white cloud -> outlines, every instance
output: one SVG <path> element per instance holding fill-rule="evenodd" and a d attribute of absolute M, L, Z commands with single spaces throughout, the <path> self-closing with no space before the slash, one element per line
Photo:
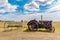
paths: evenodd
<path fill-rule="evenodd" d="M 43 20 L 49 20 L 56 21 L 60 21 L 60 12 L 56 12 L 54 13 L 44 13 L 40 14 L 42 13 L 30 14 L 23 14 L 25 15 L 21 14 L 21 15 L 11 13 L 4 15 L 0 15 L 0 19 L 5 20 L 16 21 L 27 20 L 27 21 L 35 19 L 37 20 L 41 20 L 41 15 L 43 15 Z"/>
<path fill-rule="evenodd" d="M 1 8 L 0 13 L 5 13 L 6 12 L 3 8 L 2 10 Z"/>
<path fill-rule="evenodd" d="M 15 5 L 7 4 L 5 8 L 4 9 L 9 12 L 13 12 L 17 10 L 14 10 L 18 7 Z"/>
<path fill-rule="evenodd" d="M 0 0 L 0 7 L 4 7 L 6 5 L 7 1 L 8 0 Z"/>
<path fill-rule="evenodd" d="M 33 1 L 28 4 L 25 4 L 24 6 L 25 10 L 34 11 L 40 11 L 40 10 L 39 6 L 42 5 L 52 5 L 50 6 L 49 7 L 49 8 L 56 4 L 56 2 L 53 2 L 56 0 L 31 0 Z"/>
<path fill-rule="evenodd" d="M 44 2 L 47 0 L 40 0 L 38 1 Z"/>
<path fill-rule="evenodd" d="M 59 0 L 54 4 L 52 4 L 51 8 L 46 11 L 48 12 L 57 11 L 59 11 L 60 9 L 60 0 Z M 48 11 L 48 10 L 49 10 L 50 11 Z"/>
<path fill-rule="evenodd" d="M 43 20 L 47 20 L 60 21 L 60 11 L 58 11 L 51 13 L 49 13 L 56 10 L 60 10 L 60 1 L 59 3 L 60 0 L 55 4 L 51 7 L 51 8 L 46 11 L 46 13 L 34 13 L 34 15 L 31 11 L 32 14 L 29 14 L 29 12 L 24 12 L 27 13 L 27 14 L 22 15 L 24 14 L 20 15 L 12 13 L 11 13 L 4 15 L 0 15 L 0 19 L 5 20 L 15 21 L 26 20 L 31 20 L 36 19 L 37 20 L 41 20 L 41 15 L 43 15 Z M 30 3 L 25 5 L 24 7 L 26 10 L 35 11 L 39 11 L 39 5 L 41 4 L 37 4 L 35 1 L 36 0 L 34 0 Z M 6 2 L 6 5 L 5 2 L 3 6 L 0 6 L 1 7 L 5 7 L 3 8 L 5 9 L 1 9 L 0 12 L 4 12 L 3 13 L 7 11 L 10 12 L 16 11 L 15 10 L 17 6 L 14 5 L 14 6 Z M 48 1 L 50 2 L 47 2 L 47 4 L 52 4 L 52 1 Z M 3 4 L 2 1 L 0 5 Z M 28 6 L 31 5 L 32 4 L 32 6 Z M 5 5 L 6 6 L 4 6 L 4 5 Z"/>
<path fill-rule="evenodd" d="M 16 5 L 12 5 L 8 3 L 8 0 L 0 0 L 0 7 L 3 7 L 3 9 L 0 9 L 0 13 L 11 12 L 17 11 L 15 9 L 18 7 Z"/>
<path fill-rule="evenodd" d="M 53 1 L 55 0 L 50 0 L 46 3 L 49 4 L 53 4 L 54 2 Z"/>
<path fill-rule="evenodd" d="M 41 20 L 41 15 L 43 15 L 43 20 L 51 20 L 56 21 L 60 21 L 60 11 L 56 11 L 56 10 L 60 10 L 60 0 L 57 1 L 59 2 L 55 2 L 53 3 L 54 0 L 50 1 L 52 0 L 49 1 L 45 4 L 50 4 L 51 5 L 50 9 L 47 10 L 46 13 L 41 13 L 29 14 L 23 15 L 19 17 L 22 17 L 22 20 L 33 20 L 31 19 Z M 33 0 L 32 3 L 32 4 L 36 5 L 36 8 L 35 9 L 39 8 L 39 6 L 40 4 L 35 3 L 37 2 L 33 2 L 36 0 Z M 55 11 L 57 12 L 49 13 L 53 11 Z M 30 5 L 29 3 L 28 5 Z M 27 6 L 27 8 L 28 8 L 28 7 Z M 32 9 L 33 9 L 33 8 L 32 7 Z M 49 11 L 48 12 L 48 10 L 49 10 Z"/>
<path fill-rule="evenodd" d="M 59 11 L 60 9 L 60 5 L 57 5 L 55 6 L 51 8 L 50 8 L 48 12 L 57 11 Z"/>
<path fill-rule="evenodd" d="M 35 3 L 37 2 L 32 1 L 31 3 L 27 4 L 26 3 L 24 7 L 26 10 L 33 11 L 38 11 L 39 9 L 38 10 L 39 6 L 39 5 Z"/>

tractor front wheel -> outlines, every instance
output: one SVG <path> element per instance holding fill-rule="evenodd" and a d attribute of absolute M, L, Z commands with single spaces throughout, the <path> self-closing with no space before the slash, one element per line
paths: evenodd
<path fill-rule="evenodd" d="M 50 30 L 49 28 L 50 32 L 54 32 L 55 30 L 55 28 L 53 26 Z"/>

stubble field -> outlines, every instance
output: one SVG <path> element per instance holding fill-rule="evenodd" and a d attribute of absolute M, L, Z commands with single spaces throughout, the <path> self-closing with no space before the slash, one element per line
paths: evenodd
<path fill-rule="evenodd" d="M 23 31 L 25 30 L 27 29 L 23 29 L 27 27 L 26 23 L 27 25 L 27 22 L 22 23 L 24 28 L 20 28 L 19 30 L 15 30 L 4 32 L 4 22 L 0 22 L 0 40 L 60 40 L 60 22 L 53 22 L 53 26 L 55 27 L 55 32 L 54 33 L 43 31 L 45 32 L 41 31 L 37 31 L 33 32 Z"/>

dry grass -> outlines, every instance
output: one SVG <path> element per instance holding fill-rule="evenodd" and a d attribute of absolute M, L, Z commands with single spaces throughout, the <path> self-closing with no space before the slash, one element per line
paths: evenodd
<path fill-rule="evenodd" d="M 60 26 L 60 22 L 53 22 L 53 26 Z"/>
<path fill-rule="evenodd" d="M 56 31 L 54 33 L 44 32 L 39 31 L 33 32 L 23 32 L 23 29 L 26 30 L 27 24 L 27 22 L 23 22 L 22 24 L 23 26 L 24 27 L 19 29 L 21 30 L 14 30 L 7 32 L 1 32 L 5 29 L 3 29 L 4 25 L 4 22 L 0 22 L 0 28 L 1 26 L 0 31 L 0 40 L 60 40 L 60 26 L 60 22 L 53 22 L 53 25 L 56 29 Z M 7 26 L 7 22 L 6 25 L 4 26 Z M 20 21 L 19 24 L 21 24 Z M 59 30 L 57 30 L 58 29 L 59 27 Z"/>
<path fill-rule="evenodd" d="M 12 30 L 14 31 L 6 32 L 0 32 L 0 40 L 60 40 L 60 31 L 58 30 L 57 29 L 54 33 L 44 32 L 23 32 L 19 30 Z"/>
<path fill-rule="evenodd" d="M 4 27 L 4 22 L 0 22 L 0 27 Z"/>
<path fill-rule="evenodd" d="M 19 24 L 24 27 L 28 27 L 27 24 L 29 22 L 26 21 L 24 22 L 13 22 L 12 26 L 13 25 Z M 52 25 L 57 28 L 60 28 L 60 22 L 53 22 Z M 4 28 L 4 24 L 5 22 L 0 22 L 0 28 Z M 9 22 L 6 22 L 5 27 L 7 27 L 7 26 Z"/>
<path fill-rule="evenodd" d="M 20 22 L 11 22 L 13 23 L 9 22 L 0 22 L 0 28 L 2 28 L 7 27 L 9 24 L 14 25 L 18 25 L 16 24 L 22 25 L 22 23 Z"/>
<path fill-rule="evenodd" d="M 60 30 L 60 22 L 54 22 L 52 23 L 56 30 Z"/>

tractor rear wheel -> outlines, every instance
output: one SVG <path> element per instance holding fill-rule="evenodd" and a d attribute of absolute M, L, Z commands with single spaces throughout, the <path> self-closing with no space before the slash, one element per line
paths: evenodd
<path fill-rule="evenodd" d="M 35 25 L 36 24 L 31 24 L 33 25 L 29 25 L 28 28 L 30 31 L 36 31 L 37 29 Z"/>
<path fill-rule="evenodd" d="M 38 22 L 34 20 L 33 20 L 29 22 L 28 23 L 28 29 L 31 31 L 36 31 L 38 27 Z"/>

